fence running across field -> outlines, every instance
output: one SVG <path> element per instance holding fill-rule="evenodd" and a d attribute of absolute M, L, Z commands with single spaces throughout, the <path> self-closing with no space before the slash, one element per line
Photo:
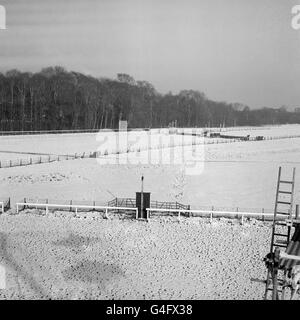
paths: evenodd
<path fill-rule="evenodd" d="M 17 213 L 27 208 L 30 209 L 45 209 L 47 215 L 49 212 L 49 208 L 72 211 L 74 208 L 76 215 L 80 211 L 100 211 L 105 213 L 105 217 L 108 218 L 108 212 L 111 211 L 134 211 L 137 218 L 138 210 L 136 207 L 117 207 L 113 206 L 97 205 L 97 201 L 87 202 L 91 204 L 86 204 L 82 201 L 76 204 L 76 202 L 72 200 L 68 201 L 63 201 L 55 200 L 50 203 L 48 199 L 42 200 L 41 199 L 31 202 L 27 200 L 29 199 L 24 199 L 24 201 L 18 202 L 16 203 L 16 207 Z"/>
<path fill-rule="evenodd" d="M 165 202 L 151 201 L 151 207 L 146 209 L 148 218 L 158 215 L 175 215 L 180 219 L 181 216 L 192 217 L 205 217 L 210 219 L 223 217 L 228 218 L 241 218 L 243 223 L 245 217 L 266 220 L 272 220 L 274 216 L 271 209 L 257 208 L 243 208 L 204 206 L 191 210 L 189 206 L 177 203 L 178 202 Z M 108 217 L 108 212 L 114 211 L 127 213 L 128 211 L 133 213 L 136 219 L 138 215 L 138 209 L 135 205 L 135 199 L 131 198 L 116 198 L 104 205 L 103 202 L 97 201 L 85 201 L 63 200 L 37 199 L 31 199 L 25 198 L 21 201 L 16 203 L 17 213 L 25 209 L 45 209 L 47 214 L 50 209 L 55 209 L 78 213 L 78 211 L 84 212 L 89 211 L 97 211 L 104 212 L 106 217 Z M 286 219 L 286 215 L 278 215 L 277 219 L 282 220 Z"/>
<path fill-rule="evenodd" d="M 19 135 L 35 135 L 56 134 L 71 134 L 86 133 L 109 132 L 119 132 L 119 129 L 76 129 L 74 130 L 52 130 L 18 131 L 0 131 L 0 136 Z M 245 126 L 233 127 L 207 127 L 197 128 L 199 127 L 193 128 L 181 128 L 177 127 L 178 130 L 189 129 L 198 131 L 203 130 L 211 132 L 221 131 L 219 132 L 238 131 L 243 131 L 248 130 L 246 131 L 261 130 L 267 130 L 280 127 L 280 125 L 275 125 L 273 126 L 267 126 L 249 127 Z M 127 128 L 127 131 L 152 131 L 150 130 L 160 132 L 165 130 L 169 128 Z"/>
<path fill-rule="evenodd" d="M 21 159 L 11 160 L 0 160 L 0 168 L 5 168 L 21 166 L 25 166 L 38 164 L 49 163 L 58 161 L 69 160 L 79 159 L 90 158 L 95 158 L 95 153 L 91 153 L 93 152 L 88 153 L 84 152 L 85 153 L 70 155 L 52 155 L 36 157 L 25 158 Z"/>
<path fill-rule="evenodd" d="M 123 130 L 115 129 L 78 129 L 76 130 L 49 130 L 29 131 L 0 131 L 0 136 L 9 136 L 14 135 L 12 136 L 19 135 L 38 135 L 59 134 L 69 134 L 88 133 L 109 132 L 118 132 Z M 161 130 L 158 128 L 152 128 L 154 129 L 146 128 L 127 128 L 127 131 L 142 131 L 157 130 Z"/>
<path fill-rule="evenodd" d="M 128 148 L 124 149 L 120 148 L 116 150 L 107 151 L 109 150 L 90 152 L 76 153 L 72 155 L 50 155 L 23 159 L 11 160 L 4 160 L 0 161 L 0 168 L 6 168 L 20 166 L 26 166 L 30 165 L 46 163 L 50 163 L 55 161 L 70 160 L 90 158 L 94 158 L 112 155 L 117 154 L 123 154 L 133 152 L 138 152 L 156 149 L 177 147 L 184 146 L 204 145 L 217 144 L 240 142 L 248 142 L 268 140 L 288 139 L 295 138 L 300 138 L 300 135 L 289 135 L 285 136 L 268 136 L 258 140 L 257 137 L 251 137 L 244 139 L 246 137 L 238 137 L 234 138 L 234 136 L 225 138 L 204 138 L 199 141 L 193 140 L 192 142 L 182 143 L 176 143 L 172 141 L 166 145 L 142 146 L 137 146 L 134 148 Z"/>
<path fill-rule="evenodd" d="M 163 213 L 177 213 L 179 220 L 182 215 L 190 217 L 209 217 L 211 222 L 213 218 L 218 218 L 222 217 L 227 218 L 241 218 L 243 223 L 245 217 L 258 219 L 265 220 L 273 220 L 274 215 L 273 213 L 259 212 L 236 211 L 231 211 L 207 210 L 194 210 L 172 209 L 165 209 L 151 208 L 147 208 L 147 217 L 150 218 L 151 214 L 156 212 Z M 285 220 L 287 215 L 278 215 L 277 218 L 279 220 Z"/>

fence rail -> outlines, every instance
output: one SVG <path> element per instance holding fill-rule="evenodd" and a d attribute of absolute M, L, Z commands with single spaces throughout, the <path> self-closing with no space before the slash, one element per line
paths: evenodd
<path fill-rule="evenodd" d="M 244 217 L 259 218 L 265 220 L 273 220 L 274 215 L 271 209 L 243 208 L 204 206 L 192 210 L 189 206 L 183 205 L 176 202 L 165 202 L 151 201 L 151 207 L 146 209 L 147 213 L 147 218 L 149 218 L 151 214 L 160 213 L 177 214 L 179 219 L 182 214 L 189 217 L 209 217 L 211 221 L 215 217 L 237 218 L 241 218 L 243 223 Z M 93 211 L 104 211 L 106 218 L 108 215 L 108 211 L 134 211 L 137 219 L 138 215 L 138 209 L 135 205 L 135 198 L 116 198 L 108 202 L 108 205 L 103 205 L 103 202 L 97 201 L 82 201 L 66 200 L 44 199 L 36 199 L 24 198 L 24 199 L 16 203 L 17 213 L 26 208 L 44 208 L 48 214 L 50 208 L 55 208 L 63 210 L 72 211 L 75 209 L 76 214 L 78 210 L 85 211 L 83 210 Z M 286 220 L 286 215 L 282 215 L 278 214 L 278 220 Z M 130 201 L 123 201 L 124 206 L 119 204 L 123 202 L 118 202 L 118 199 Z M 166 204 L 171 206 L 169 207 L 162 207 L 161 204 Z M 133 205 L 129 207 L 129 203 Z M 9 207 L 10 205 L 10 199 L 9 201 Z"/>
<path fill-rule="evenodd" d="M 138 212 L 138 208 L 122 207 L 98 206 L 86 205 L 66 204 L 67 205 L 62 204 L 48 203 L 35 203 L 23 202 L 19 202 L 15 204 L 17 208 L 17 213 L 19 213 L 21 209 L 19 208 L 22 207 L 22 209 L 34 207 L 37 208 L 45 208 L 46 210 L 46 214 L 48 214 L 49 210 L 49 208 L 56 208 L 61 209 L 59 208 L 75 209 L 75 213 L 77 214 L 78 213 L 78 209 L 89 209 L 95 211 L 99 210 L 105 212 L 106 219 L 108 216 L 108 211 L 111 210 L 133 211 L 135 211 L 137 218 Z"/>
<path fill-rule="evenodd" d="M 228 211 L 206 210 L 194 210 L 172 209 L 164 209 L 152 208 L 148 208 L 146 209 L 147 213 L 147 217 L 151 218 L 150 217 L 150 213 L 153 212 L 158 212 L 177 213 L 178 215 L 178 219 L 180 219 L 180 216 L 185 213 L 190 217 L 198 217 L 196 216 L 203 217 L 209 217 L 211 222 L 213 218 L 213 217 L 217 215 L 219 217 L 241 217 L 243 223 L 245 216 L 257 218 L 260 217 L 263 219 L 268 218 L 273 219 L 274 215 L 273 213 L 257 212 L 234 211 Z M 286 220 L 286 215 L 278 214 L 277 215 L 277 219 L 280 220 Z"/>
<path fill-rule="evenodd" d="M 108 132 L 116 132 L 123 131 L 125 130 L 113 129 L 78 129 L 76 130 L 48 130 L 28 131 L 0 131 L 0 136 L 19 135 L 35 135 L 54 134 L 66 134 L 87 133 Z M 127 131 L 142 131 L 157 130 L 161 130 L 158 128 L 151 128 L 153 129 L 147 128 L 127 128 L 126 132 Z"/>
<path fill-rule="evenodd" d="M 245 216 L 264 219 L 267 218 L 273 219 L 274 216 L 273 213 L 259 212 L 233 211 L 206 210 L 188 210 L 180 208 L 172 208 L 168 209 L 164 208 L 155 208 L 151 207 L 146 209 L 147 213 L 147 219 L 150 218 L 150 212 L 156 212 L 177 213 L 179 220 L 181 215 L 186 214 L 190 217 L 209 217 L 212 222 L 213 217 L 241 217 L 243 223 L 243 221 Z M 70 210 L 75 209 L 75 213 L 77 214 L 78 210 L 82 209 L 96 211 L 104 211 L 106 219 L 108 216 L 108 212 L 117 210 L 120 211 L 134 211 L 136 219 L 138 216 L 138 208 L 134 207 L 124 206 L 110 206 L 90 205 L 76 204 L 72 203 L 66 204 L 58 203 L 32 202 L 25 201 L 16 203 L 17 213 L 26 208 L 44 208 L 47 215 L 49 211 L 49 208 L 66 209 Z M 286 215 L 278 214 L 278 220 L 286 220 Z"/>
<path fill-rule="evenodd" d="M 106 128 L 108 129 L 85 129 L 63 130 L 29 130 L 19 131 L 15 130 L 11 131 L 0 131 L 0 136 L 15 135 L 32 135 L 55 134 L 64 134 L 89 133 L 102 132 L 111 131 L 118 132 L 120 129 L 112 129 Z M 275 127 L 257 126 L 259 127 L 235 127 L 219 128 L 221 127 L 209 128 L 204 127 L 202 128 L 181 128 L 177 127 L 178 133 L 181 130 L 189 129 L 193 130 L 203 130 L 211 132 L 212 131 L 219 131 L 224 132 L 231 131 L 254 130 L 271 129 Z M 166 127 L 164 128 L 127 128 L 127 131 L 139 131 L 160 130 L 166 130 L 170 128 Z M 274 126 L 277 127 L 279 126 Z"/>
<path fill-rule="evenodd" d="M 81 159 L 88 158 L 92 158 L 96 157 L 94 152 L 86 153 L 88 152 L 84 152 L 82 153 L 76 153 L 72 155 L 53 155 L 34 157 L 20 159 L 12 160 L 0 160 L 0 168 L 7 168 L 21 166 L 25 166 L 39 164 L 49 163 L 59 161 L 68 160 Z"/>

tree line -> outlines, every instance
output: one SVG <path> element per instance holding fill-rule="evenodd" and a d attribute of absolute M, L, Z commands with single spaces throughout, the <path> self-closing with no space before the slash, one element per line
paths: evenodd
<path fill-rule="evenodd" d="M 164 94 L 159 93 L 149 81 L 137 81 L 128 74 L 118 73 L 116 79 L 102 78 L 97 78 L 77 72 L 67 70 L 60 66 L 43 68 L 40 72 L 34 73 L 11 70 L 4 74 L 0 72 L 0 131 L 26 131 L 49 130 L 61 130 L 118 128 L 119 120 L 127 120 L 129 128 L 151 128 L 166 127 L 175 124 L 179 127 L 208 127 L 231 126 L 256 126 L 270 124 L 300 123 L 300 112 L 288 112 L 285 107 L 277 108 L 264 108 L 252 110 L 247 106 L 239 103 L 218 102 L 207 98 L 204 93 L 194 90 L 183 90 L 177 94 L 168 93 Z"/>

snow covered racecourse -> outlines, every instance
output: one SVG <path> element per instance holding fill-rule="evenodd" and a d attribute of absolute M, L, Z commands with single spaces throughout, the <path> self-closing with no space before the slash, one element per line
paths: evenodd
<path fill-rule="evenodd" d="M 113 132 L 49 135 L 0 136 L 0 162 L 29 158 L 81 154 L 93 154 L 95 157 L 64 160 L 21 166 L 0 168 L 0 200 L 10 198 L 12 209 L 0 214 L 0 264 L 5 270 L 5 290 L 0 290 L 0 299 L 49 299 L 262 299 L 264 286 L 250 279 L 264 279 L 266 269 L 261 261 L 270 248 L 271 223 L 249 219 L 242 226 L 239 220 L 220 218 L 211 222 L 207 218 L 182 217 L 180 223 L 172 215 L 152 217 L 149 223 L 132 219 L 123 213 L 113 214 L 107 219 L 99 212 L 71 212 L 52 209 L 26 209 L 17 214 L 14 204 L 27 199 L 47 199 L 53 202 L 64 200 L 94 202 L 105 207 L 113 198 L 135 198 L 135 192 L 140 190 L 140 177 L 144 175 L 144 192 L 150 192 L 153 200 L 184 203 L 195 210 L 206 207 L 231 208 L 241 208 L 250 212 L 273 211 L 278 167 L 282 166 L 288 175 L 293 166 L 299 171 L 300 166 L 300 125 L 247 128 L 226 128 L 221 131 L 231 135 L 270 138 L 259 141 L 237 141 L 233 143 L 228 139 L 203 137 L 204 129 L 185 130 L 196 135 L 181 135 L 181 129 L 173 133 L 166 129 L 157 129 L 147 133 L 143 131 L 117 133 Z M 300 202 L 300 184 L 297 178 L 295 189 L 295 204 Z M 212 132 L 221 132 L 218 127 Z"/>
<path fill-rule="evenodd" d="M 265 253 L 268 246 L 271 228 L 262 222 L 245 223 L 242 227 L 237 223 L 230 223 L 226 220 L 209 223 L 202 219 L 194 218 L 179 223 L 173 220 L 159 219 L 153 220 L 149 223 L 125 219 L 104 220 L 98 215 L 86 214 L 76 217 L 64 213 L 58 213 L 41 216 L 36 212 L 11 216 L 6 215 L 0 217 L 1 261 L 6 267 L 6 290 L 0 290 L 1 299 L 158 299 L 261 299 L 264 287 L 250 278 L 260 278 L 265 272 L 265 267 L 257 262 Z"/>

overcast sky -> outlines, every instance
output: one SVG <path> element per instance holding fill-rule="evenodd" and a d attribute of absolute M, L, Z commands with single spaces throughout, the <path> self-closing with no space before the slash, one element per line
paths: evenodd
<path fill-rule="evenodd" d="M 149 80 L 162 94 L 170 91 L 176 93 L 183 89 L 194 89 L 202 91 L 210 98 L 218 101 L 239 102 L 246 104 L 253 108 L 265 106 L 276 107 L 283 105 L 291 107 L 300 106 L 300 31 L 291 28 L 291 9 L 295 4 L 300 4 L 300 0 L 158 0 L 0 0 L 7 10 L 7 30 L 0 30 L 0 71 L 17 68 L 23 71 L 38 71 L 43 67 L 60 64 L 70 70 L 79 71 L 98 77 L 116 77 L 116 73 L 128 73 L 138 80 Z"/>

